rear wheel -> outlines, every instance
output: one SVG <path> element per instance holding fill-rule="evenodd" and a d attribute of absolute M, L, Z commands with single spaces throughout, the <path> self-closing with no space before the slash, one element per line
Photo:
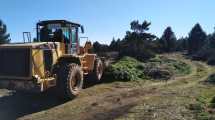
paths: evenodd
<path fill-rule="evenodd" d="M 57 83 L 58 94 L 63 98 L 68 99 L 72 99 L 78 95 L 83 86 L 83 73 L 80 67 L 76 64 L 68 64 L 66 65 L 62 65 L 59 70 L 57 77 L 58 78 Z"/>
<path fill-rule="evenodd" d="M 94 68 L 91 79 L 93 79 L 93 81 L 97 82 L 95 83 L 100 83 L 101 81 L 101 80 L 103 73 L 104 68 L 103 67 L 103 63 L 100 59 L 96 59 L 94 64 Z"/>

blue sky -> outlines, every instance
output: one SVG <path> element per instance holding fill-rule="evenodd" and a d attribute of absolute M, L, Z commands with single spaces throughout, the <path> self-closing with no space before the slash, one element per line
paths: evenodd
<path fill-rule="evenodd" d="M 93 41 L 98 41 L 102 43 L 109 43 L 113 37 L 118 38 L 122 38 L 125 34 L 126 31 L 130 29 L 129 25 L 131 21 L 137 19 L 140 21 L 146 20 L 151 22 L 152 24 L 150 27 L 150 32 L 160 37 L 167 26 L 171 26 L 177 37 L 186 36 L 195 23 L 199 22 L 207 33 L 210 33 L 214 31 L 215 21 L 215 17 L 213 13 L 215 10 L 215 1 L 209 0 L 141 0 L 1 0 L 0 9 L 0 17 L 7 25 L 13 42 L 17 42 L 22 41 L 22 31 L 28 31 L 32 33 L 32 36 L 35 36 L 35 25 L 39 20 L 56 19 L 65 19 L 80 23 L 85 26 L 85 34 L 81 36 L 87 36 Z"/>

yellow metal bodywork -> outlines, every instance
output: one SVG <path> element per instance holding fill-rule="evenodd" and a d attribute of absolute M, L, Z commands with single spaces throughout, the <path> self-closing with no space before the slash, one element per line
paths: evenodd
<path fill-rule="evenodd" d="M 45 76 L 44 62 L 42 61 L 44 61 L 43 58 L 43 51 L 41 50 L 32 50 L 32 54 L 33 52 L 32 57 L 33 58 L 32 61 L 33 66 L 32 64 L 32 71 L 34 77 L 36 75 L 41 76 Z"/>
<path fill-rule="evenodd" d="M 50 74 L 51 71 L 46 71 L 45 68 L 44 51 L 48 49 L 33 49 L 32 47 L 32 75 L 34 76 L 38 76 L 43 79 L 48 78 L 46 77 L 50 77 L 46 75 Z M 65 46 L 64 48 L 65 44 L 63 43 L 57 43 L 56 45 L 56 49 L 49 49 L 50 52 L 51 50 L 52 58 L 53 62 L 52 65 L 56 64 L 59 58 L 63 56 L 65 54 L 64 50 L 65 52 Z"/>
<path fill-rule="evenodd" d="M 49 71 L 45 71 L 45 62 L 43 54 L 44 50 L 36 49 L 32 49 L 32 74 L 33 76 L 37 75 L 41 77 L 42 78 L 46 78 L 48 73 L 47 72 Z M 53 65 L 54 64 L 56 64 L 59 55 L 62 56 L 62 55 L 59 50 L 51 50 L 52 54 Z"/>
<path fill-rule="evenodd" d="M 50 49 L 44 48 L 40 48 L 40 46 L 47 45 L 50 43 L 33 43 L 15 44 L 13 45 L 11 44 L 7 46 L 6 44 L 7 49 L 8 48 L 14 48 L 27 47 L 31 49 L 31 56 L 30 60 L 31 66 L 30 64 L 31 76 L 33 76 L 29 79 L 30 78 L 24 78 L 22 79 L 25 81 L 15 80 L 20 78 L 14 76 L 13 81 L 11 80 L 9 81 L 5 80 L 5 85 L 9 85 L 8 86 L 12 84 L 18 88 L 30 88 L 28 89 L 35 87 L 41 89 L 38 91 L 44 91 L 49 88 L 52 87 L 56 86 L 56 76 L 51 74 L 51 71 L 46 71 L 45 68 L 45 64 L 44 51 L 47 50 L 51 51 L 52 57 L 52 66 L 56 64 L 60 58 L 64 58 L 64 57 L 68 59 L 78 58 L 81 67 L 85 75 L 93 71 L 94 67 L 94 62 L 96 58 L 96 54 L 91 54 L 89 51 L 92 47 L 91 43 L 88 42 L 84 47 L 83 46 L 84 52 L 80 53 L 75 54 L 77 55 L 65 54 L 65 43 L 61 43 L 57 42 L 55 44 L 55 48 Z M 32 81 L 32 79 L 36 80 L 37 81 Z M 0 81 L 0 84 L 4 82 Z M 28 82 L 28 84 L 25 83 Z"/>
<path fill-rule="evenodd" d="M 81 67 L 85 74 L 87 74 L 93 70 L 94 68 L 94 62 L 96 58 L 96 54 L 93 54 L 89 53 L 89 49 L 93 48 L 91 47 L 93 46 L 89 43 L 91 42 L 87 42 L 84 48 L 84 53 L 77 55 L 75 55 L 65 54 L 65 45 L 64 43 L 60 43 L 58 44 L 56 49 L 50 50 L 52 51 L 52 55 L 53 65 L 57 63 L 59 58 L 63 57 L 67 57 L 67 58 L 71 56 L 79 58 L 81 65 Z M 50 76 L 47 76 L 47 74 L 49 73 L 46 73 L 51 71 L 45 71 L 45 66 L 43 52 L 45 51 L 42 49 L 32 49 L 32 75 L 35 76 L 39 76 L 39 77 L 44 79 Z"/>

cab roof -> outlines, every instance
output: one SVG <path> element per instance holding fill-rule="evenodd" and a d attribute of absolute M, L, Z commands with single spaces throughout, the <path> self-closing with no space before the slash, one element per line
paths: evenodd
<path fill-rule="evenodd" d="M 40 21 L 36 24 L 42 26 L 49 24 L 70 24 L 74 26 L 80 27 L 81 25 L 77 23 L 72 22 L 65 20 L 47 20 L 43 21 Z"/>

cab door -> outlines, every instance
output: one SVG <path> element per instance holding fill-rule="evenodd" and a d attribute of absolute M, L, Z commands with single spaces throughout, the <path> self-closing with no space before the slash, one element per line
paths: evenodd
<path fill-rule="evenodd" d="M 71 27 L 71 54 L 77 54 L 79 49 L 78 50 L 79 46 L 78 33 L 78 28 L 76 27 Z"/>
<path fill-rule="evenodd" d="M 63 37 L 63 42 L 65 45 L 65 53 L 67 54 L 71 54 L 71 29 L 70 31 L 69 27 L 62 27 Z"/>

